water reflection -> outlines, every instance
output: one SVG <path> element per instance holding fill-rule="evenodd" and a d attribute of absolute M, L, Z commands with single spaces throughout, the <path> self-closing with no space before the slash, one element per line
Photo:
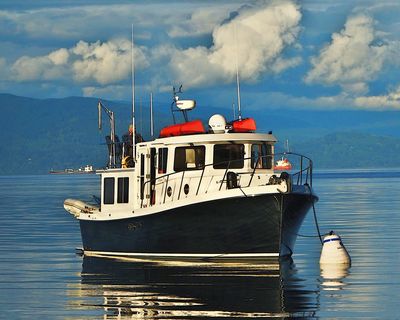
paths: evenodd
<path fill-rule="evenodd" d="M 124 260 L 118 260 L 95 257 L 84 257 L 80 284 L 70 292 L 76 297 L 74 309 L 89 309 L 101 311 L 104 319 L 111 319 L 124 317 L 157 319 L 164 318 L 190 318 L 221 317 L 249 318 L 262 317 L 287 317 L 291 316 L 314 317 L 317 309 L 317 292 L 309 290 L 303 286 L 292 260 L 269 263 L 216 263 L 206 262 L 189 263 Z"/>
<path fill-rule="evenodd" d="M 342 290 L 347 284 L 344 279 L 349 275 L 349 271 L 350 267 L 348 264 L 337 264 L 333 263 L 331 264 L 321 264 L 321 276 L 322 280 L 321 284 L 323 290 L 331 291 L 335 291 Z"/>

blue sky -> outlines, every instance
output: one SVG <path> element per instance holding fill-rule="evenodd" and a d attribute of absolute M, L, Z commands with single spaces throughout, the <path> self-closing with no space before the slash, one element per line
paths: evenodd
<path fill-rule="evenodd" d="M 205 104 L 229 108 L 236 99 L 236 62 L 239 69 L 242 92 L 242 104 L 254 110 L 267 108 L 400 110 L 400 1 L 328 1 L 322 0 L 288 1 L 170 1 L 98 1 L 0 0 L 0 92 L 40 98 L 75 96 L 89 96 L 130 101 L 131 94 L 131 25 L 134 24 L 136 97 L 147 97 L 150 91 L 154 92 L 155 99 L 167 99 L 173 86 L 183 84 L 186 94 L 193 98 L 198 97 Z"/>

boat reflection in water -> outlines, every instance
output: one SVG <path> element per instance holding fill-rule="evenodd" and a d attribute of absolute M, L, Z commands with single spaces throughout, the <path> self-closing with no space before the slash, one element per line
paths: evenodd
<path fill-rule="evenodd" d="M 303 286 L 303 280 L 296 276 L 296 271 L 292 259 L 269 263 L 250 263 L 182 262 L 117 260 L 84 256 L 80 285 L 72 292 L 79 300 L 74 308 L 103 312 L 103 318 L 108 319 L 125 317 L 130 318 L 184 318 L 229 317 L 233 318 L 280 317 L 284 318 L 289 316 L 314 317 L 317 310 L 318 293 Z"/>

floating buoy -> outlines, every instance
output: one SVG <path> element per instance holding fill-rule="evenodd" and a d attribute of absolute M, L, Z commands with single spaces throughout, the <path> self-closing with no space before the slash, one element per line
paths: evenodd
<path fill-rule="evenodd" d="M 324 237 L 323 242 L 320 259 L 320 264 L 341 264 L 351 266 L 351 259 L 339 235 L 338 235 L 331 231 L 328 235 Z"/>

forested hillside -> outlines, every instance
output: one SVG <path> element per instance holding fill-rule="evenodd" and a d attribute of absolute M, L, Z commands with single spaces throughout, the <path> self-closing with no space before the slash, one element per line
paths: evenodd
<path fill-rule="evenodd" d="M 400 138 L 379 136 L 370 134 L 363 134 L 351 131 L 349 132 L 344 132 L 328 134 L 320 138 L 313 139 L 306 142 L 297 144 L 295 147 L 297 152 L 302 152 L 312 158 L 316 168 L 381 168 L 400 167 Z"/>
<path fill-rule="evenodd" d="M 97 168 L 104 167 L 107 161 L 107 152 L 103 137 L 110 133 L 107 117 L 103 117 L 103 131 L 99 133 L 97 117 L 97 99 L 91 98 L 73 97 L 61 99 L 34 99 L 6 94 L 0 94 L 0 106 L 1 110 L 0 125 L 1 138 L 0 151 L 0 175 L 25 174 L 46 174 L 50 169 L 78 168 L 87 164 L 93 165 Z M 400 167 L 400 116 L 398 112 L 331 111 L 298 111 L 288 110 L 283 113 L 281 110 L 247 110 L 246 115 L 256 118 L 258 128 L 263 131 L 273 130 L 279 140 L 278 149 L 282 147 L 283 141 L 289 138 L 291 150 L 311 156 L 317 168 L 333 168 Z M 129 103 L 103 101 L 115 112 L 117 132 L 120 136 L 126 131 L 131 120 L 131 109 Z M 169 111 L 170 102 L 155 103 L 156 135 L 160 127 L 172 121 Z M 136 114 L 137 128 L 145 137 L 149 139 L 148 112 L 147 108 L 140 106 Z M 219 112 L 229 117 L 231 110 L 203 106 L 196 109 L 191 116 L 203 119 L 206 126 L 208 117 L 214 113 Z"/>

